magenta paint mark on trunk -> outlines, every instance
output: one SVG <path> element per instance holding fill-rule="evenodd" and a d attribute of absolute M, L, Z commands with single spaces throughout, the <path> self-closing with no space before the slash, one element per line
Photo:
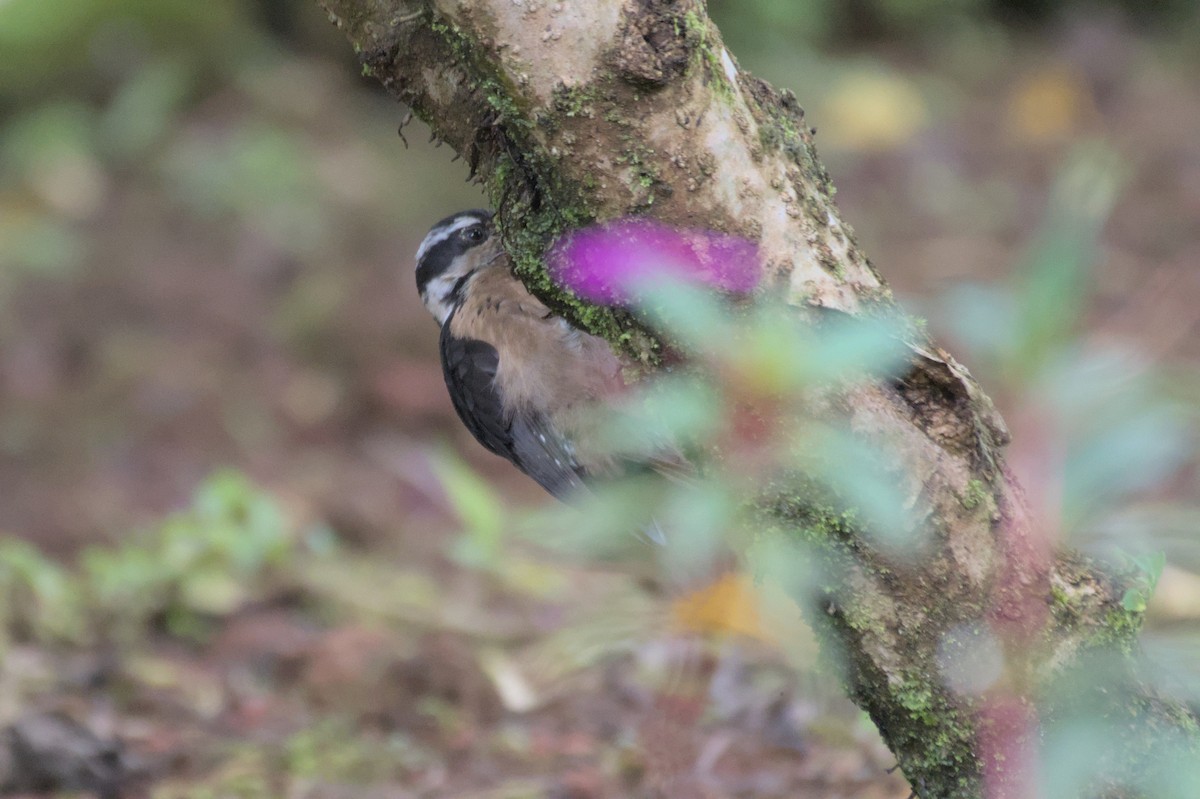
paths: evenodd
<path fill-rule="evenodd" d="M 589 301 L 604 304 L 626 304 L 636 300 L 638 289 L 662 279 L 673 279 L 707 286 L 731 293 L 749 293 L 757 287 L 762 271 L 757 246 L 751 241 L 735 236 L 707 231 L 678 230 L 651 220 L 628 219 L 576 231 L 552 246 L 548 261 L 551 276 L 558 282 Z"/>

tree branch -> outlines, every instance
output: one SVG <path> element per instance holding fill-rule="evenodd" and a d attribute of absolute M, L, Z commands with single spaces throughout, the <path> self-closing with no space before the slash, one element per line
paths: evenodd
<path fill-rule="evenodd" d="M 352 41 L 365 67 L 467 160 L 488 191 L 516 270 L 529 287 L 569 319 L 653 365 L 658 342 L 620 310 L 589 306 L 552 284 L 542 263 L 545 251 L 563 232 L 597 221 L 649 214 L 670 225 L 736 234 L 758 243 L 772 290 L 792 304 L 858 314 L 892 306 L 891 294 L 842 221 L 802 109 L 790 92 L 779 92 L 740 69 L 699 0 L 595 0 L 582 4 L 536 0 L 319 0 Z M 977 797 L 989 786 L 1014 784 L 1016 766 L 982 754 L 987 740 L 1024 711 L 1026 696 L 1099 645 L 1131 646 L 1141 618 L 1122 608 L 1120 583 L 1077 555 L 1045 553 L 1000 452 L 1008 436 L 989 400 L 962 366 L 927 340 L 911 343 L 911 368 L 899 383 L 856 388 L 842 402 L 853 431 L 886 455 L 891 474 L 913 505 L 915 523 L 931 532 L 931 550 L 918 562 L 896 563 L 800 486 L 769 501 L 775 517 L 823 544 L 838 585 L 809 615 L 828 647 L 845 658 L 848 691 L 876 722 L 921 797 Z M 993 629 L 1029 668 L 1005 678 L 1006 691 L 994 697 L 958 694 L 945 683 L 938 660 L 948 640 L 964 631 Z M 1172 729 L 1190 725 L 1178 710 L 1146 700 L 1145 708 Z"/>

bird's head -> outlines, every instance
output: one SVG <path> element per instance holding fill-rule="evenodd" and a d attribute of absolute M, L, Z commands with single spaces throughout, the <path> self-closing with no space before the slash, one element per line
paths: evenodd
<path fill-rule="evenodd" d="M 417 287 L 424 304 L 440 325 L 445 323 L 453 310 L 461 301 L 466 285 L 475 274 L 497 263 L 504 253 L 493 225 L 493 214 L 486 210 L 469 210 L 454 214 L 436 223 L 425 237 L 416 254 L 416 275 Z"/>

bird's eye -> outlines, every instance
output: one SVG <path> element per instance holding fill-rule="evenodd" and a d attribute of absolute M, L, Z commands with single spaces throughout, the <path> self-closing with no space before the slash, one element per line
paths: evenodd
<path fill-rule="evenodd" d="M 485 237 L 485 232 L 481 226 L 473 226 L 466 229 L 463 234 L 464 238 L 469 242 L 476 243 L 483 241 Z"/>

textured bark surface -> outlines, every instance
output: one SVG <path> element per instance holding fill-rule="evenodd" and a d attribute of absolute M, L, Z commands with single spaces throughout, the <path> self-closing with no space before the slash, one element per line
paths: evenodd
<path fill-rule="evenodd" d="M 594 0 L 584 3 L 531 0 L 320 0 L 359 52 L 363 65 L 472 165 L 499 213 L 502 234 L 522 278 L 556 310 L 652 365 L 658 344 L 626 314 L 581 303 L 550 284 L 541 262 L 546 247 L 564 231 L 600 220 L 647 214 L 669 224 L 738 234 L 758 243 L 769 273 L 768 288 L 798 307 L 818 306 L 854 314 L 892 304 L 891 294 L 842 222 L 798 100 L 741 71 L 699 0 Z M 871 714 L 922 798 L 1012 795 L 1014 779 L 1000 757 L 981 757 L 981 744 L 1023 714 L 1021 697 L 1095 645 L 1131 643 L 1141 620 L 1121 607 L 1122 586 L 1079 557 L 1044 552 L 1000 452 L 1008 437 L 993 408 L 964 368 L 928 341 L 912 342 L 912 368 L 901 383 L 863 388 L 838 401 L 853 429 L 881 451 L 910 502 L 912 523 L 929 531 L 932 546 L 920 558 L 893 562 L 802 486 L 770 500 L 775 515 L 823 542 L 837 586 L 811 617 L 827 645 L 845 657 L 849 693 Z M 967 631 L 987 628 L 1023 653 L 1021 674 L 1007 674 L 998 701 L 952 692 L 940 677 L 939 652 Z M 1168 726 L 1190 723 L 1172 709 L 1152 706 Z"/>

